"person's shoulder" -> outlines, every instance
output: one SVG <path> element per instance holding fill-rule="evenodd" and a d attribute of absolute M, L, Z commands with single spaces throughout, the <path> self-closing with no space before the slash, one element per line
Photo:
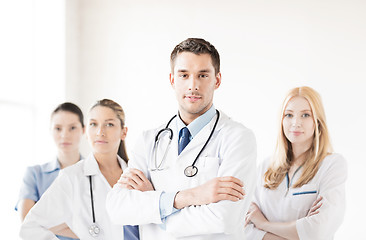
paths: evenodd
<path fill-rule="evenodd" d="M 336 153 L 330 153 L 322 161 L 318 171 L 317 175 L 319 175 L 321 179 L 332 181 L 339 184 L 343 183 L 347 179 L 348 175 L 348 168 L 346 159 L 340 154 Z"/>
<path fill-rule="evenodd" d="M 247 127 L 243 124 L 239 122 L 234 120 L 221 111 L 220 112 L 221 116 L 220 116 L 222 120 L 221 121 L 221 129 L 225 132 L 227 132 L 239 134 L 245 134 L 250 135 L 254 137 L 254 134 L 252 130 Z"/>
<path fill-rule="evenodd" d="M 348 168 L 346 159 L 340 154 L 336 153 L 329 153 L 323 160 L 320 165 L 318 172 L 322 175 L 327 176 L 331 176 L 334 174 L 336 174 L 340 176 L 347 176 Z"/>
<path fill-rule="evenodd" d="M 34 173 L 41 172 L 41 166 L 43 165 L 37 164 L 36 165 L 32 165 L 27 167 L 26 170 L 28 172 L 32 172 Z"/>
<path fill-rule="evenodd" d="M 263 162 L 259 163 L 259 166 L 267 167 L 267 169 L 272 161 L 273 157 L 274 156 L 267 156 L 269 157 L 265 157 L 262 161 Z"/>
<path fill-rule="evenodd" d="M 86 158 L 84 159 L 82 159 L 78 161 L 78 162 L 63 169 L 63 171 L 67 172 L 71 172 L 69 173 L 82 170 L 86 160 L 88 159 Z"/>
<path fill-rule="evenodd" d="M 60 170 L 59 168 L 55 169 L 54 170 L 55 161 L 58 161 L 56 160 L 42 164 L 38 164 L 30 166 L 27 167 L 24 175 L 23 180 L 29 184 L 33 184 L 37 185 L 41 184 L 41 185 L 46 183 L 49 181 L 53 181 L 54 177 L 53 179 L 47 177 L 48 173 L 55 172 Z"/>
<path fill-rule="evenodd" d="M 45 167 L 50 165 L 52 163 L 50 162 L 46 162 L 48 163 L 41 164 L 37 164 L 29 166 L 26 169 L 26 174 L 40 175 L 42 172 L 42 171 Z"/>
<path fill-rule="evenodd" d="M 141 138 L 144 139 L 152 139 L 152 137 L 155 138 L 155 137 L 160 130 L 161 132 L 161 130 L 166 128 L 166 124 L 161 124 L 160 126 L 153 128 L 143 130 L 140 134 L 140 140 Z M 172 128 L 170 125 L 169 128 Z"/>
<path fill-rule="evenodd" d="M 269 156 L 265 158 L 260 162 L 258 164 L 258 169 L 259 173 L 264 174 L 268 169 L 271 163 L 273 158 L 272 156 Z"/>
<path fill-rule="evenodd" d="M 153 128 L 147 129 L 146 129 L 143 131 L 141 132 L 144 134 L 149 134 L 154 133 L 160 130 L 165 128 L 165 124 L 162 124 L 158 126 Z"/>
<path fill-rule="evenodd" d="M 322 167 L 326 167 L 336 166 L 342 168 L 347 168 L 347 162 L 345 158 L 341 154 L 337 153 L 330 153 L 330 154 L 326 156 L 323 160 L 322 165 Z"/>
<path fill-rule="evenodd" d="M 84 166 L 86 159 L 81 159 L 81 160 L 74 164 L 65 168 L 60 171 L 60 175 L 66 175 L 70 177 L 74 177 L 79 176 L 83 173 Z"/>
<path fill-rule="evenodd" d="M 31 166 L 27 166 L 24 173 L 23 178 L 23 182 L 27 182 L 28 185 L 37 185 L 37 182 L 39 178 L 40 180 L 41 170 L 40 165 L 33 165 Z"/>

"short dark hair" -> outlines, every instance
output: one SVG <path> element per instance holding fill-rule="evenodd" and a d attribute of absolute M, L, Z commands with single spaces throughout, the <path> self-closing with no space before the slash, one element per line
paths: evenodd
<path fill-rule="evenodd" d="M 178 54 L 182 52 L 191 52 L 198 55 L 203 54 L 208 54 L 211 56 L 212 64 L 213 65 L 215 70 L 215 74 L 219 73 L 220 71 L 220 57 L 218 52 L 214 46 L 212 44 L 205 40 L 200 38 L 188 38 L 177 45 L 174 49 L 171 54 L 170 61 L 172 72 L 174 71 L 175 60 Z"/>
<path fill-rule="evenodd" d="M 58 105 L 54 110 L 51 115 L 51 117 L 58 112 L 63 111 L 69 112 L 77 115 L 82 126 L 84 129 L 84 118 L 83 114 L 81 110 L 78 106 L 73 103 L 69 102 L 65 102 L 63 103 Z"/>

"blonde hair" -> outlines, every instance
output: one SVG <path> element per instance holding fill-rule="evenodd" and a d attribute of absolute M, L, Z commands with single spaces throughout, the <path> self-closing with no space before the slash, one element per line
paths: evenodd
<path fill-rule="evenodd" d="M 303 87 L 298 87 L 290 90 L 286 96 L 281 108 L 280 124 L 276 147 L 272 160 L 268 169 L 264 175 L 264 187 L 271 189 L 276 189 L 284 179 L 291 166 L 293 158 L 292 146 L 291 144 L 284 134 L 283 125 L 284 112 L 288 103 L 293 97 L 297 97 L 299 96 L 305 98 L 308 102 L 311 108 L 315 128 L 311 147 L 305 152 L 305 161 L 302 168 L 303 170 L 302 174 L 298 180 L 293 186 L 295 188 L 300 187 L 309 182 L 316 174 L 322 161 L 329 153 L 333 151 L 330 141 L 328 130 L 326 123 L 326 119 L 324 110 L 320 95 L 313 89 L 304 85 Z"/>

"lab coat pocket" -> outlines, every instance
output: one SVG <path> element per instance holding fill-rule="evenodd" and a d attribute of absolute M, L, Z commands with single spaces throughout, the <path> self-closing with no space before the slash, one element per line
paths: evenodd
<path fill-rule="evenodd" d="M 317 188 L 315 184 L 306 184 L 299 188 L 290 189 L 292 190 L 289 192 L 291 200 L 291 207 L 296 210 L 300 212 L 307 213 L 316 199 L 317 199 L 318 193 L 318 192 Z"/>
<path fill-rule="evenodd" d="M 173 181 L 171 180 L 176 178 L 176 176 L 174 176 L 174 169 L 170 168 L 165 168 L 165 169 L 153 171 L 150 171 L 151 180 L 154 186 L 155 190 L 174 191 L 175 191 L 176 183 L 178 181 Z"/>
<path fill-rule="evenodd" d="M 199 177 L 201 181 L 206 182 L 211 179 L 217 177 L 219 166 L 220 159 L 216 157 L 200 157 L 197 162 L 198 173 L 198 177 Z"/>

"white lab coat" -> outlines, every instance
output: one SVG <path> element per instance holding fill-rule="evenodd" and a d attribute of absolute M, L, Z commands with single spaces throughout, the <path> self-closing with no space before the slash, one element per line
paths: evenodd
<path fill-rule="evenodd" d="M 286 177 L 276 190 L 270 190 L 263 187 L 264 183 L 263 177 L 270 163 L 269 159 L 265 160 L 260 167 L 260 174 L 254 200 L 265 216 L 271 222 L 281 222 L 296 221 L 296 226 L 298 234 L 301 240 L 329 240 L 333 238 L 336 231 L 342 223 L 345 211 L 345 183 L 347 176 L 347 165 L 345 160 L 340 154 L 331 154 L 326 157 L 321 164 L 319 170 L 311 181 L 299 188 L 289 188 L 287 195 L 287 182 Z M 245 230 L 248 239 L 258 240 L 263 238 L 266 233 L 255 228 L 253 224 L 249 224 Z M 319 195 L 323 197 L 323 204 L 319 210 L 319 214 L 314 215 L 310 217 L 306 216 L 312 205 Z M 300 177 L 302 173 L 302 168 L 295 175 L 291 183 L 295 183 Z M 311 192 L 317 191 L 317 194 Z"/>
<path fill-rule="evenodd" d="M 150 168 L 155 168 L 153 161 L 153 149 L 155 136 L 159 130 L 165 127 L 165 125 L 153 130 L 145 132 L 136 145 L 128 167 L 140 169 L 152 182 L 156 191 L 142 192 L 134 190 L 122 189 L 120 185 L 116 184 L 108 195 L 107 200 L 107 210 L 113 222 L 123 224 L 140 225 L 140 240 L 169 240 L 177 239 L 202 240 L 245 239 L 243 227 L 245 214 L 252 199 L 254 192 L 256 174 L 256 145 L 253 133 L 242 125 L 229 119 L 225 114 L 221 113 L 218 124 L 210 141 L 196 163 L 198 170 L 197 176 L 187 178 L 184 174 L 184 169 L 192 163 L 206 141 L 213 127 L 216 116 L 198 133 L 178 156 L 178 137 L 176 119 L 170 125 L 174 133 L 172 142 L 168 151 L 166 161 L 162 166 L 169 168 L 159 171 L 151 171 Z M 191 206 L 184 209 L 167 217 L 166 230 L 162 230 L 159 208 L 159 199 L 162 191 L 171 192 L 192 188 L 203 184 L 214 177 L 233 176 L 243 180 L 246 194 L 245 199 L 237 202 L 225 201 L 199 206 Z M 165 136 L 159 144 L 158 159 L 159 165 L 169 137 Z"/>
<path fill-rule="evenodd" d="M 105 202 L 107 194 L 111 187 L 99 169 L 98 164 L 93 155 L 91 153 L 88 158 L 62 170 L 57 178 L 27 215 L 21 227 L 20 235 L 22 239 L 36 240 L 45 240 L 58 239 L 52 232 L 47 229 L 61 224 L 66 223 L 73 232 L 82 240 L 94 239 L 123 240 L 123 226 L 112 223 L 107 214 L 105 208 Z M 98 237 L 92 237 L 88 231 L 93 221 L 92 214 L 90 190 L 89 179 L 88 175 L 92 175 L 92 180 L 94 203 L 95 219 L 101 231 Z M 117 156 L 122 169 L 126 169 L 127 165 L 124 160 Z"/>

